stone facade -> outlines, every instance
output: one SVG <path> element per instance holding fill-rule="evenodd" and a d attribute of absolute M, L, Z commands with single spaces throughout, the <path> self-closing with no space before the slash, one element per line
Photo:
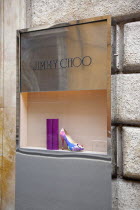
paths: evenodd
<path fill-rule="evenodd" d="M 28 27 L 37 26 L 44 24 L 48 27 L 59 23 L 68 22 L 72 20 L 81 19 L 105 15 L 112 15 L 112 103 L 112 151 L 112 164 L 113 184 L 113 210 L 140 210 L 140 201 L 139 197 L 140 193 L 140 127 L 140 43 L 140 0 L 119 1 L 103 0 L 78 0 L 74 1 L 66 0 L 67 1 L 57 0 L 53 1 L 49 0 L 22 0 L 6 1 L 2 0 L 0 3 L 0 87 L 0 151 L 2 154 L 2 148 L 7 168 L 5 172 L 2 167 L 2 159 L 0 155 L 0 159 L 0 181 L 3 176 L 2 189 L 2 196 L 0 189 L 0 193 L 2 200 L 2 210 L 14 210 L 14 162 L 15 140 L 16 96 L 16 29 Z"/>
<path fill-rule="evenodd" d="M 139 125 L 140 119 L 140 109 L 139 111 L 140 103 L 140 96 L 139 98 L 140 92 L 139 94 L 140 86 L 140 75 L 139 73 L 131 74 L 124 74 L 120 73 L 122 74 L 116 74 L 112 76 L 112 122 L 117 123 L 123 124 L 127 124 L 132 125 L 130 124 Z"/>
<path fill-rule="evenodd" d="M 115 179 L 117 180 L 113 180 L 112 184 L 112 188 L 113 192 L 112 195 L 112 199 L 113 205 L 112 210 L 139 210 L 140 205 L 140 201 L 139 197 L 140 193 L 140 186 L 139 182 L 133 181 L 132 180 L 130 181 L 122 179 Z"/>
<path fill-rule="evenodd" d="M 28 26 L 37 26 L 42 24 L 46 24 L 49 26 L 55 24 L 64 22 L 68 22 L 72 20 L 82 19 L 99 16 L 108 15 L 112 15 L 115 19 L 115 21 L 125 20 L 136 17 L 135 18 L 139 17 L 140 6 L 139 1 L 140 0 L 128 0 L 127 2 L 124 0 L 120 1 L 102 0 L 69 0 L 64 1 L 62 0 L 57 0 L 53 1 L 49 0 L 27 0 L 27 4 L 28 6 L 27 8 Z"/>
<path fill-rule="evenodd" d="M 140 22 L 131 22 L 133 23 L 128 23 L 124 25 L 124 65 L 124 72 L 126 69 L 126 71 L 130 70 L 131 72 L 140 71 L 140 38 Z"/>
<path fill-rule="evenodd" d="M 122 134 L 123 148 L 123 175 L 126 177 L 131 177 L 131 178 L 140 180 L 140 128 L 134 127 L 126 127 L 124 126 L 122 130 Z"/>

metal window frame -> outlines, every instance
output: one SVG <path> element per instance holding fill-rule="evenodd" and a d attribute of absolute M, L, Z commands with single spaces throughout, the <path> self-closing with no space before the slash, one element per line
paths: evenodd
<path fill-rule="evenodd" d="M 19 99 L 20 91 L 20 44 L 21 34 L 30 32 L 46 30 L 59 28 L 72 26 L 85 24 L 97 22 L 106 21 L 107 23 L 107 155 L 99 155 L 87 153 L 78 153 L 74 152 L 70 153 L 67 153 L 63 151 L 50 151 L 34 150 L 24 149 L 20 148 L 19 143 L 19 138 L 17 141 L 17 151 L 23 153 L 35 155 L 42 155 L 56 157 L 77 157 L 82 158 L 82 157 L 86 158 L 90 158 L 106 160 L 111 160 L 111 16 L 100 16 L 102 17 L 97 17 L 86 19 L 80 20 L 76 20 L 66 23 L 58 24 L 51 27 L 46 26 L 48 25 L 43 25 L 36 27 L 18 30 L 17 31 L 17 98 L 17 116 L 19 115 L 20 118 L 20 103 Z M 20 136 L 20 131 L 17 131 L 17 136 Z M 16 123 L 19 124 L 19 129 L 20 127 L 20 123 Z"/>

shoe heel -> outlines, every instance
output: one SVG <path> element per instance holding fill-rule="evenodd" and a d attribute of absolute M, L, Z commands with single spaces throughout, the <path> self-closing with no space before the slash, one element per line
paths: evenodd
<path fill-rule="evenodd" d="M 62 150 L 64 150 L 64 139 L 65 138 L 61 137 L 62 143 Z"/>

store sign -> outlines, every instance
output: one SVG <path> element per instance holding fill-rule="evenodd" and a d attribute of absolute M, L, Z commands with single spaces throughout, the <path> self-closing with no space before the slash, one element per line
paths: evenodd
<path fill-rule="evenodd" d="M 49 29 L 21 33 L 20 55 L 21 61 L 20 69 L 21 75 L 21 92 L 50 91 L 77 90 L 101 90 L 107 88 L 107 32 L 108 34 L 107 26 L 107 21 L 96 21 L 87 23 L 85 23 L 66 26 L 60 27 L 56 27 Z"/>
<path fill-rule="evenodd" d="M 37 61 L 35 62 L 33 68 L 31 69 L 36 70 L 41 70 L 54 69 L 63 68 L 80 67 L 81 65 L 86 66 L 87 66 L 91 65 L 92 61 L 92 58 L 90 56 L 86 56 L 81 58 L 80 57 L 70 58 L 64 58 L 60 60 L 56 59 L 43 61 Z"/>

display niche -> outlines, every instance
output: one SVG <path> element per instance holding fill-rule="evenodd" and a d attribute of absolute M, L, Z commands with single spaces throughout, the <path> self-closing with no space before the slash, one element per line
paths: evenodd
<path fill-rule="evenodd" d="M 20 93 L 20 104 L 21 108 L 20 115 L 20 145 L 22 148 L 37 149 L 61 150 L 72 151 L 68 148 L 69 144 L 65 138 L 68 138 L 68 141 L 72 142 L 71 139 L 76 143 L 83 147 L 85 149 L 81 150 L 79 148 L 79 152 L 88 152 L 106 154 L 107 150 L 107 94 L 106 90 L 83 90 L 79 91 L 62 91 L 42 92 L 38 92 Z M 62 134 L 61 136 L 62 128 L 65 129 L 64 146 L 62 145 L 63 139 Z"/>

